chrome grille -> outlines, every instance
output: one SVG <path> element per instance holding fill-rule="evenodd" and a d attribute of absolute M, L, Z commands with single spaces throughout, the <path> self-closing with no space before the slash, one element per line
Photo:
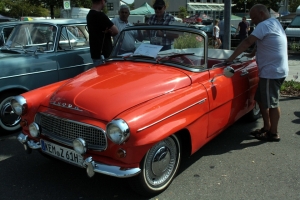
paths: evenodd
<path fill-rule="evenodd" d="M 40 125 L 41 131 L 42 134 L 52 139 L 65 144 L 71 146 L 74 139 L 81 138 L 85 140 L 87 144 L 88 148 L 99 150 L 105 150 L 107 146 L 107 139 L 105 133 L 101 128 L 67 119 L 60 118 L 55 116 L 44 113 L 37 113 L 35 117 L 35 122 Z"/>

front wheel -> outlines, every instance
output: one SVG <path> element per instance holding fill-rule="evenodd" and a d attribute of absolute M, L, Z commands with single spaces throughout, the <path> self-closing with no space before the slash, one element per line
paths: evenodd
<path fill-rule="evenodd" d="M 15 96 L 19 94 L 15 93 L 11 92 L 12 93 L 8 93 L 1 95 L 0 96 L 0 132 L 7 132 L 7 133 L 15 131 L 19 129 L 20 127 L 20 123 L 21 117 L 15 114 L 12 109 L 11 106 L 10 100 Z"/>
<path fill-rule="evenodd" d="M 175 134 L 159 142 L 155 145 L 149 150 L 144 158 L 141 163 L 141 168 L 142 170 L 140 174 L 136 176 L 129 179 L 130 187 L 138 193 L 145 196 L 149 196 L 157 194 L 165 190 L 169 186 L 178 170 L 181 159 L 181 147 L 179 139 Z"/>

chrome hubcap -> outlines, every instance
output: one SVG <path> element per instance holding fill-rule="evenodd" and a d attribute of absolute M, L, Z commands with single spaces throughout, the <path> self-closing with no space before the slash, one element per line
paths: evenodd
<path fill-rule="evenodd" d="M 1 125 L 4 126 L 6 126 L 2 128 L 9 127 L 16 127 L 16 129 L 19 128 L 15 126 L 19 126 L 19 123 L 21 119 L 21 117 L 15 114 L 12 109 L 11 107 L 10 100 L 12 98 L 6 98 L 2 103 L 1 109 L 0 112 Z"/>
<path fill-rule="evenodd" d="M 145 159 L 144 167 L 145 169 L 144 173 L 146 181 L 149 187 L 153 188 L 157 188 L 164 187 L 172 178 L 178 167 L 179 152 L 178 139 L 176 144 L 174 139 L 170 137 L 153 146 L 149 151 Z"/>
<path fill-rule="evenodd" d="M 153 174 L 157 176 L 161 176 L 167 169 L 169 165 L 171 159 L 170 157 L 170 153 L 168 148 L 166 147 L 161 147 L 155 154 L 153 159 L 152 162 L 152 170 Z"/>

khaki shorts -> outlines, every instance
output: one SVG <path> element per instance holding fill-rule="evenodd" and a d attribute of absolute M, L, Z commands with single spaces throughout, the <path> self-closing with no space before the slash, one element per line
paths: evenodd
<path fill-rule="evenodd" d="M 259 78 L 258 88 L 257 88 L 255 96 L 255 100 L 261 104 L 264 108 L 274 108 L 279 107 L 279 100 L 280 92 L 280 88 L 285 79 L 286 78 L 274 79 Z"/>

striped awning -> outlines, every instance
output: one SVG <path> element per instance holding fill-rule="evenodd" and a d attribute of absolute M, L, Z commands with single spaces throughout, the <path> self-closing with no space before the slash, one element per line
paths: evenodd
<path fill-rule="evenodd" d="M 187 3 L 188 5 L 188 10 L 197 11 L 223 11 L 224 9 L 224 4 L 208 3 Z"/>

